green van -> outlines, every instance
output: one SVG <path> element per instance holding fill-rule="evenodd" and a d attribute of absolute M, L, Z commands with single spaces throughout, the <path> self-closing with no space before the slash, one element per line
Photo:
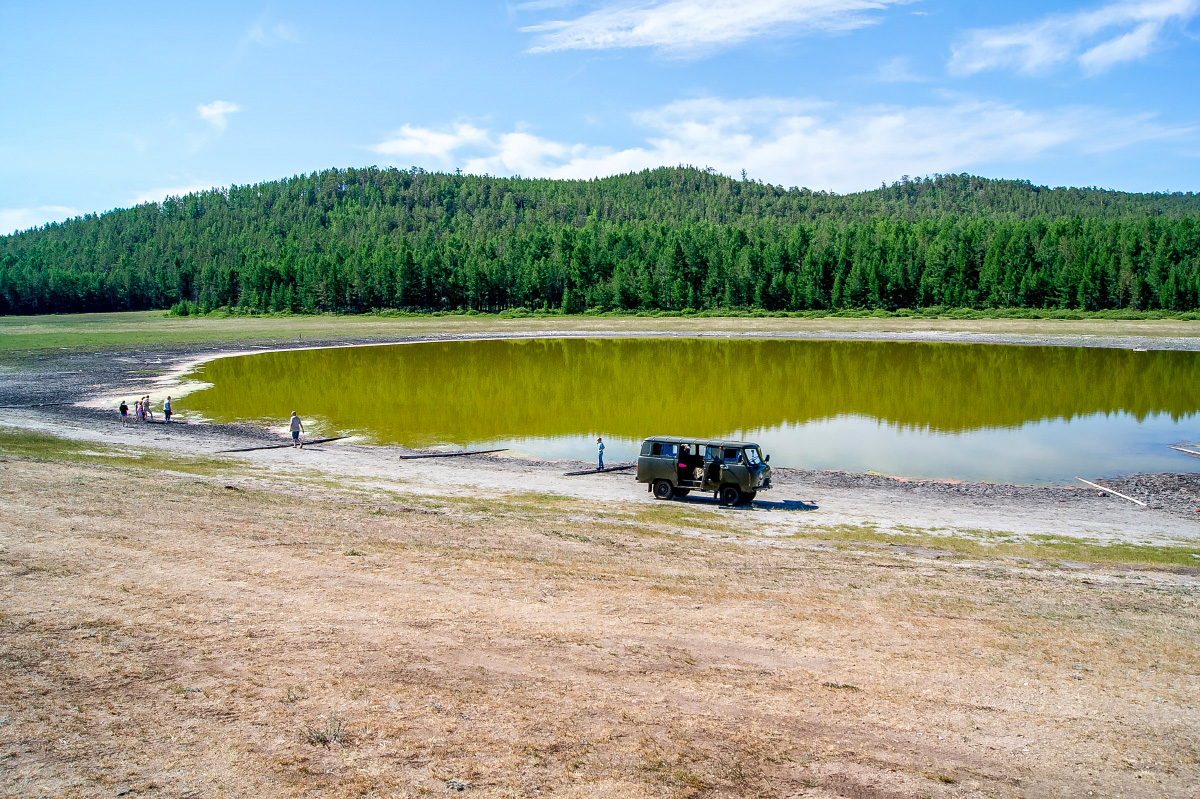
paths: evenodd
<path fill-rule="evenodd" d="M 647 485 L 657 499 L 687 496 L 692 490 L 712 491 L 721 504 L 730 506 L 753 501 L 758 491 L 771 488 L 771 468 L 768 464 L 770 455 L 763 457 L 759 445 L 748 442 L 697 439 L 655 435 L 643 442 L 637 466 L 637 480 Z"/>

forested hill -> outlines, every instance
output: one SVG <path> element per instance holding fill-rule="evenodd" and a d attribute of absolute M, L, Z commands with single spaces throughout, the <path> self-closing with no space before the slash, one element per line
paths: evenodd
<path fill-rule="evenodd" d="M 583 310 L 757 308 L 774 311 L 837 308 L 997 307 L 1112 308 L 1195 310 L 1200 302 L 1200 194 L 1133 194 L 1095 189 L 1051 189 L 1022 182 L 953 175 L 902 181 L 871 191 L 841 195 L 741 181 L 691 168 L 665 168 L 591 181 L 528 180 L 367 168 L 325 171 L 278 181 L 204 192 L 82 218 L 0 238 L 0 314 L 165 307 L 177 304 L 189 311 L 228 307 L 251 311 L 363 311 L 385 308 L 502 310 L 512 308 Z"/>

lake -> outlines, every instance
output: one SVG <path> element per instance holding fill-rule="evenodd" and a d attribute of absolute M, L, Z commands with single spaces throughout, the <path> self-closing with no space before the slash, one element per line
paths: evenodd
<path fill-rule="evenodd" d="M 1195 438 L 1200 399 L 1200 353 L 972 344 L 758 339 L 554 339 L 435 342 L 279 352 L 222 358 L 203 364 L 188 377 L 208 384 L 177 403 L 178 410 L 215 421 L 283 424 L 293 409 L 321 434 L 362 434 L 372 441 L 414 447 L 505 447 L 532 457 L 593 459 L 597 434 L 605 437 L 607 462 L 635 458 L 641 440 L 650 435 L 743 438 L 759 442 L 777 466 L 1033 484 L 1136 472 L 1200 470 L 1200 463 L 1165 446 Z"/>

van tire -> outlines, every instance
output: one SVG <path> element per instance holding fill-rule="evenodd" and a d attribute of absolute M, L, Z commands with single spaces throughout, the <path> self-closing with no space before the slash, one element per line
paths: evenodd
<path fill-rule="evenodd" d="M 675 487 L 673 490 L 673 496 L 676 498 L 684 498 L 690 493 L 691 489 L 682 487 Z"/>
<path fill-rule="evenodd" d="M 674 490 L 670 482 L 663 480 L 654 481 L 653 488 L 653 492 L 656 499 L 664 500 L 673 498 Z"/>
<path fill-rule="evenodd" d="M 728 506 L 734 506 L 740 503 L 742 494 L 736 486 L 727 484 L 720 488 L 718 494 L 718 499 L 721 505 Z"/>

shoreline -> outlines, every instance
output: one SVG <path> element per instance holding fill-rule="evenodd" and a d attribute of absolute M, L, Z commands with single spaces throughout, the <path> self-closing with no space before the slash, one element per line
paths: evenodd
<path fill-rule="evenodd" d="M 866 472 L 780 469 L 780 498 L 808 501 L 818 494 L 838 499 L 823 509 L 836 509 L 829 523 L 897 530 L 907 527 L 973 536 L 982 530 L 1009 530 L 1020 536 L 1053 535 L 1114 541 L 1190 541 L 1200 537 L 1200 475 L 1180 471 L 1098 478 L 1107 487 L 1150 503 L 1148 510 L 1081 485 L 1034 485 L 915 478 Z M 83 396 L 74 404 L 0 413 L 0 427 L 9 426 L 81 440 L 166 450 L 185 456 L 211 456 L 218 450 L 287 441 L 282 433 L 269 427 L 189 421 L 175 425 L 120 428 L 106 397 L 176 394 L 182 378 L 199 364 L 234 355 L 351 346 L 383 346 L 435 341 L 611 337 L 692 338 L 693 334 L 638 331 L 541 331 L 514 333 L 413 335 L 390 340 L 350 339 L 261 344 L 248 341 L 180 345 L 132 352 L 60 353 L 24 368 L 0 371 L 0 397 L 35 402 L 60 401 L 63 391 Z M 562 478 L 559 473 L 590 465 L 584 461 L 551 461 L 509 455 L 459 458 L 403 473 L 415 475 L 421 491 L 444 492 L 439 482 L 464 487 L 459 492 L 503 496 L 537 487 L 604 502 L 645 498 L 641 485 L 591 478 Z M 409 449 L 351 440 L 304 452 L 314 466 L 336 479 L 340 474 L 361 476 L 365 463 L 383 474 L 398 474 L 395 457 Z M 791 334 L 714 330 L 706 338 L 795 338 L 829 340 L 897 340 L 898 336 L 872 332 L 848 334 L 829 332 Z M 931 332 L 903 335 L 905 340 L 953 343 L 998 343 L 1001 337 Z M 233 461 L 288 473 L 293 465 L 286 450 L 281 453 L 250 453 Z M 1088 338 L 1089 345 L 1121 349 L 1131 342 L 1128 337 Z M 1141 339 L 1140 348 L 1176 349 L 1177 340 Z M 1048 341 L 1005 335 L 1003 344 L 1045 346 Z M 1078 337 L 1055 338 L 1053 346 L 1073 346 Z M 1099 511 L 1102 518 L 1089 519 L 1090 511 L 1071 511 L 1081 504 Z M 607 484 L 609 490 L 594 492 L 583 483 Z M 1188 347 L 1200 350 L 1199 337 Z"/>
<path fill-rule="evenodd" d="M 76 408 L 106 414 L 124 398 L 149 394 L 155 402 L 169 395 L 176 401 L 209 384 L 185 379 L 197 367 L 221 359 L 279 352 L 389 346 L 442 342 L 566 339 L 686 339 L 848 341 L 869 341 L 1016 346 L 1080 347 L 1142 351 L 1200 351 L 1200 338 L 1076 335 L 1038 336 L 961 331 L 955 332 L 932 330 L 901 332 L 873 331 L 745 331 L 551 330 L 476 333 L 438 333 L 379 339 L 360 337 L 306 341 L 257 343 L 251 340 L 203 343 L 182 343 L 153 350 L 96 352 L 92 353 L 67 351 L 38 356 L 41 363 L 32 368 L 0 369 L 0 405 L 54 403 L 56 408 Z M 870 471 L 798 470 L 847 474 L 866 481 L 879 476 L 900 482 L 1027 487 L 1057 485 L 926 477 Z M 256 441 L 273 436 L 274 429 L 249 422 L 224 424 L 200 418 L 187 419 L 176 414 L 181 422 L 231 430 Z M 50 389 L 74 394 L 82 398 L 64 404 Z M 1121 481 L 1141 474 L 1132 474 L 1097 478 Z M 23 382 L 27 391 L 12 391 L 13 385 Z M 518 456 L 533 463 L 541 460 L 535 456 Z M 55 363 L 77 368 L 53 369 Z M 362 442 L 364 446 L 396 446 Z M 1159 474 L 1192 474 L 1187 472 L 1164 472 Z M 151 369 L 137 369 L 133 366 L 156 366 Z M 119 361 L 127 367 L 114 368 Z"/>

